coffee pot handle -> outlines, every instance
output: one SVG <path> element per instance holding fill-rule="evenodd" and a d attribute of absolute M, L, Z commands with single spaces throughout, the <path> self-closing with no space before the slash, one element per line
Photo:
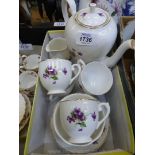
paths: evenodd
<path fill-rule="evenodd" d="M 98 122 L 97 128 L 95 129 L 98 129 L 103 122 L 107 119 L 110 113 L 110 108 L 109 103 L 100 103 L 98 106 L 98 111 L 101 112 L 99 111 L 103 112 L 104 117 L 99 121 Z M 103 109 L 103 105 L 104 106 L 106 110 L 106 115 Z"/>
<path fill-rule="evenodd" d="M 63 17 L 66 24 L 69 19 L 69 17 L 67 7 L 69 5 L 70 10 L 72 17 L 76 12 L 76 4 L 74 0 L 61 0 L 61 6 Z"/>
<path fill-rule="evenodd" d="M 75 76 L 71 79 L 70 84 L 70 86 L 73 82 L 79 75 L 81 71 L 81 66 L 78 64 L 73 64 L 72 66 L 72 70 L 75 74 Z M 76 73 L 74 72 L 77 67 L 78 71 Z"/>

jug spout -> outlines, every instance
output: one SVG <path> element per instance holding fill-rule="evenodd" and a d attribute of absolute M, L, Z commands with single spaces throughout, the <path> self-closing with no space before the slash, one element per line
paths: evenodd
<path fill-rule="evenodd" d="M 107 57 L 107 58 L 103 60 L 104 61 L 102 62 L 110 68 L 114 67 L 123 55 L 128 49 L 133 49 L 134 51 L 135 47 L 135 40 L 134 39 L 130 39 L 126 41 L 121 44 L 116 51 L 111 57 Z"/>

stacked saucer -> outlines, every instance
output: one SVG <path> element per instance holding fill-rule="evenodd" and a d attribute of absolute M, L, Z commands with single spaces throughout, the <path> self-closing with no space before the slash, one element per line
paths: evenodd
<path fill-rule="evenodd" d="M 26 95 L 22 93 L 23 94 L 19 93 L 19 131 L 21 131 L 25 126 L 28 122 L 30 117 L 31 111 L 31 104 L 29 99 Z"/>

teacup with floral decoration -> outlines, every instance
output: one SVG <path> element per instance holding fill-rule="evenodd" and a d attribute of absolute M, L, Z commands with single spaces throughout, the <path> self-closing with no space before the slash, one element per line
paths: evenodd
<path fill-rule="evenodd" d="M 110 112 L 110 108 L 109 103 L 99 103 L 99 101 L 88 99 L 77 99 L 79 100 L 61 101 L 60 104 L 60 120 L 63 128 L 68 135 L 69 137 L 69 142 L 74 143 L 87 143 L 92 141 L 91 135 L 95 132 L 95 130 L 99 128 L 101 124 L 105 123 L 104 122 L 108 117 Z M 99 112 L 100 112 L 104 113 L 104 117 L 99 120 Z M 105 112 L 103 108 L 105 108 L 106 112 L 105 114 Z"/>
<path fill-rule="evenodd" d="M 56 58 L 57 59 L 48 59 L 44 61 L 40 62 L 39 67 L 39 75 L 41 83 L 46 90 L 48 91 L 48 95 L 55 94 L 67 93 L 66 92 L 66 88 L 73 83 L 73 82 L 78 76 L 81 71 L 81 68 L 79 64 L 73 64 L 73 66 L 69 60 L 68 60 Z M 75 74 L 73 78 L 72 75 L 73 73 L 72 72 L 76 69 L 78 70 L 76 74 Z"/>

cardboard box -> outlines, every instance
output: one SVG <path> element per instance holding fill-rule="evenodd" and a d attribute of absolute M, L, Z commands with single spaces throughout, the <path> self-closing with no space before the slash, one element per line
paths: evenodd
<path fill-rule="evenodd" d="M 110 91 L 106 95 L 100 96 L 96 96 L 101 102 L 104 97 L 109 103 L 111 108 L 110 119 L 110 126 L 108 135 L 106 140 L 104 144 L 95 152 L 90 152 L 89 154 L 112 155 L 130 155 L 134 154 L 134 139 L 131 121 L 129 116 L 126 99 L 125 98 L 119 73 L 117 65 L 112 71 L 113 75 L 114 81 L 113 85 Z M 38 79 L 35 91 L 35 96 L 32 111 L 28 132 L 25 149 L 24 151 L 24 155 L 50 155 L 57 154 L 61 155 L 72 154 L 62 149 L 57 144 L 53 136 L 50 128 L 49 123 L 53 108 L 57 101 L 49 102 L 48 96 L 46 95 L 47 93 L 43 87 Z M 64 31 L 48 31 L 45 38 L 42 49 L 41 56 L 42 60 L 48 59 L 48 55 L 45 51 L 45 47 L 49 40 L 55 37 L 64 37 Z"/>

